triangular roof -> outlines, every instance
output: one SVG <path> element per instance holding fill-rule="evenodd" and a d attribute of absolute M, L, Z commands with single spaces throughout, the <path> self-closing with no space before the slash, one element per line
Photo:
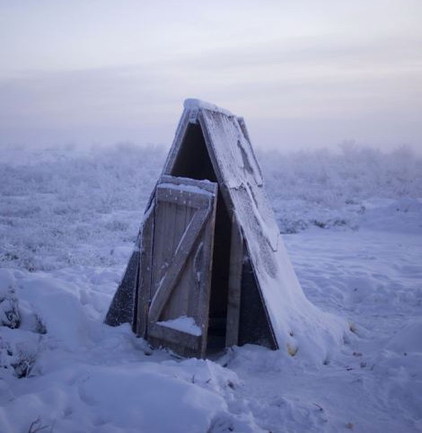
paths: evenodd
<path fill-rule="evenodd" d="M 187 99 L 184 104 L 184 110 L 176 132 L 175 138 L 163 169 L 163 175 L 177 175 L 177 166 L 186 153 L 186 138 L 191 127 L 199 125 L 216 180 L 227 207 L 233 211 L 238 225 L 241 229 L 257 287 L 264 305 L 276 348 L 287 350 L 291 355 L 299 351 L 311 357 L 324 358 L 326 350 L 335 341 L 341 342 L 345 328 L 345 323 L 334 316 L 322 312 L 307 300 L 302 290 L 287 254 L 271 207 L 265 192 L 262 174 L 251 145 L 244 121 L 228 111 L 211 104 L 195 99 Z"/>

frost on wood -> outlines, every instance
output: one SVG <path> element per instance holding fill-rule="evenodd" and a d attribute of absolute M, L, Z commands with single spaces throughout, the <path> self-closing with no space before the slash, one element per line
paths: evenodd
<path fill-rule="evenodd" d="M 343 335 L 347 329 L 345 320 L 321 311 L 308 301 L 301 288 L 284 247 L 274 214 L 264 189 L 264 184 L 261 172 L 250 142 L 243 119 L 227 115 L 224 111 L 208 108 L 206 104 L 200 104 L 196 107 L 200 110 L 198 118 L 205 135 L 209 151 L 213 153 L 221 178 L 221 187 L 226 188 L 231 200 L 237 222 L 241 227 L 257 282 L 260 288 L 278 346 L 283 351 L 317 361 L 323 359 L 330 349 L 343 341 Z"/>

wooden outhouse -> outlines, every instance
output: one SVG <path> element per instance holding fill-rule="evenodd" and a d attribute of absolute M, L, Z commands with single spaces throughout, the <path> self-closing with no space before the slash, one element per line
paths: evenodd
<path fill-rule="evenodd" d="M 283 345 L 294 347 L 294 310 L 306 315 L 309 304 L 298 283 L 284 248 L 273 213 L 266 196 L 261 171 L 253 151 L 244 120 L 225 110 L 201 101 L 188 99 L 162 173 L 148 203 L 136 246 L 121 283 L 114 297 L 106 318 L 106 323 L 114 326 L 126 322 L 131 323 L 134 332 L 147 340 L 155 347 L 167 347 L 183 356 L 205 357 L 208 353 L 228 346 L 254 343 L 276 349 Z"/>

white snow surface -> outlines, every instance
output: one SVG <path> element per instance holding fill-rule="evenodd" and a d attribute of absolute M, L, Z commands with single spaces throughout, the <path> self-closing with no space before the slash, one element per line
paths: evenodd
<path fill-rule="evenodd" d="M 220 113 L 224 114 L 228 116 L 233 116 L 235 115 L 228 110 L 206 101 L 195 98 L 189 98 L 184 101 L 184 107 L 186 110 L 190 110 L 195 111 L 201 109 Z"/>
<path fill-rule="evenodd" d="M 347 319 L 350 329 L 341 344 L 327 349 L 324 361 L 318 364 L 299 346 L 290 348 L 291 356 L 284 350 L 273 351 L 257 346 L 234 347 L 207 360 L 181 359 L 164 350 L 151 350 L 145 341 L 134 336 L 127 324 L 113 329 L 102 323 L 133 247 L 145 207 L 166 155 L 163 149 L 123 144 L 107 149 L 0 147 L 0 433 L 39 431 L 124 433 L 137 432 L 312 432 L 412 433 L 422 431 L 422 271 L 420 261 L 422 254 L 422 161 L 404 148 L 390 155 L 350 146 L 336 153 L 260 154 L 268 194 L 290 257 L 307 298 L 322 311 Z"/>
<path fill-rule="evenodd" d="M 169 327 L 170 328 L 188 333 L 193 335 L 200 336 L 202 332 L 200 327 L 195 322 L 194 318 L 185 316 L 182 316 L 175 319 L 157 322 L 157 324 Z"/>

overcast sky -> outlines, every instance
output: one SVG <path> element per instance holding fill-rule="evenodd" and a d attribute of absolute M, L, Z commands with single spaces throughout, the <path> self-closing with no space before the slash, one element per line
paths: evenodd
<path fill-rule="evenodd" d="M 310 147 L 335 147 L 344 140 L 390 149 L 405 144 L 422 148 L 422 0 L 416 0 L 231 0 L 196 1 L 130 0 L 0 0 L 0 143 L 110 143 L 127 140 L 139 143 L 171 144 L 184 98 L 193 97 L 207 100 L 245 117 L 254 145 L 287 149 Z"/>

